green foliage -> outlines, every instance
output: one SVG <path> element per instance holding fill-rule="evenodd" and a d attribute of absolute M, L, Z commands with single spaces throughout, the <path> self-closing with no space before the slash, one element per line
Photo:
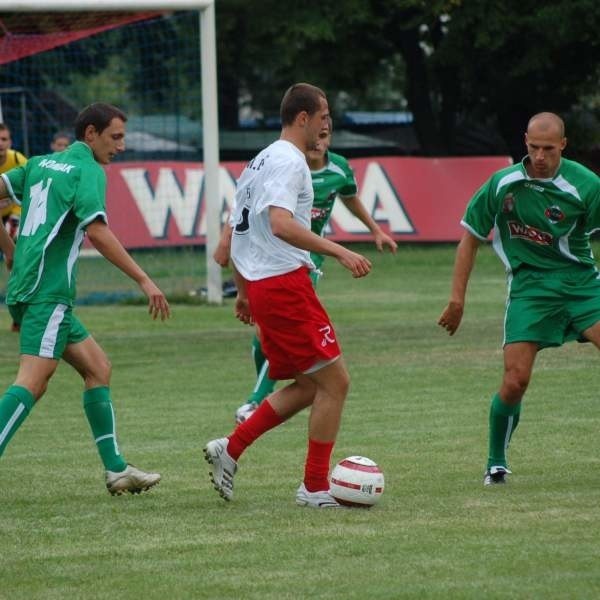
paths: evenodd
<path fill-rule="evenodd" d="M 346 102 L 341 101 L 340 108 L 388 107 L 391 97 L 401 94 L 404 71 L 395 58 L 387 56 L 368 45 L 376 42 L 369 32 L 377 26 L 371 23 L 375 17 L 369 4 L 358 0 L 349 0 L 342 3 L 326 0 L 313 7 L 286 0 L 282 2 L 271 0 L 252 5 L 236 0 L 225 0 L 216 4 L 219 51 L 220 78 L 236 79 L 240 91 L 250 93 L 253 107 L 269 115 L 278 114 L 282 91 L 295 81 L 310 81 L 326 89 L 333 100 L 342 91 Z"/>
<path fill-rule="evenodd" d="M 600 24 L 600 4 L 592 0 L 555 0 L 542 4 L 518 0 L 494 3 L 483 0 L 438 0 L 431 2 L 416 0 L 324 1 L 309 7 L 287 0 L 248 5 L 237 0 L 223 0 L 217 4 L 221 77 L 233 80 L 251 97 L 253 108 L 275 114 L 282 91 L 294 80 L 310 80 L 326 89 L 336 108 L 400 108 L 407 101 L 415 116 L 417 132 L 425 153 L 452 152 L 459 122 L 470 119 L 499 127 L 514 155 L 522 153 L 522 132 L 528 116 L 543 109 L 564 112 L 597 93 L 600 76 L 600 46 L 597 35 Z"/>
<path fill-rule="evenodd" d="M 575 107 L 588 110 L 598 104 L 600 73 L 600 4 L 594 0 L 553 0 L 541 4 L 532 0 L 507 0 L 503 2 L 447 0 L 323 0 L 316 5 L 287 0 L 267 0 L 252 3 L 244 0 L 220 0 L 216 3 L 220 124 L 223 129 L 237 128 L 240 106 L 269 117 L 277 114 L 282 93 L 293 81 L 310 81 L 326 89 L 335 114 L 348 109 L 395 110 L 408 108 L 414 115 L 415 129 L 425 155 L 457 153 L 464 138 L 476 138 L 480 149 L 511 153 L 516 158 L 522 154 L 522 133 L 529 116 L 541 110 L 553 110 L 565 115 Z M 197 123 L 201 118 L 198 18 L 195 12 L 171 13 L 152 20 L 122 27 L 4 66 L 3 77 L 7 85 L 26 86 L 37 103 L 50 91 L 78 107 L 99 96 L 116 102 L 132 115 L 181 115 Z M 581 144 L 592 147 L 595 141 L 576 135 Z M 502 134 L 505 143 L 496 143 L 497 131 Z M 51 130 L 68 123 L 52 123 Z M 57 111 L 47 110 L 49 120 Z"/>
<path fill-rule="evenodd" d="M 99 98 L 103 98 L 103 101 L 122 106 L 135 106 L 136 104 L 132 97 L 131 89 L 131 78 L 126 64 L 119 55 L 112 55 L 103 69 L 92 73 L 73 72 L 67 82 L 63 82 L 63 94 L 72 100 L 75 105 L 83 107 L 95 101 Z M 53 86 L 52 77 L 46 76 L 48 85 Z"/>
<path fill-rule="evenodd" d="M 509 455 L 514 474 L 505 488 L 483 489 L 488 403 L 500 380 L 502 358 L 500 349 L 505 287 L 502 267 L 489 248 L 483 248 L 474 273 L 464 323 L 452 339 L 435 324 L 448 296 L 454 248 L 401 246 L 396 257 L 369 252 L 375 267 L 367 279 L 355 280 L 333 260 L 328 259 L 319 292 L 335 323 L 353 379 L 334 459 L 360 453 L 377 460 L 386 474 L 386 489 L 379 505 L 371 510 L 313 511 L 296 507 L 292 498 L 302 475 L 307 419 L 302 413 L 256 442 L 241 459 L 234 502 L 226 505 L 211 488 L 200 452 L 204 441 L 231 431 L 234 411 L 253 385 L 253 368 L 249 353 L 251 330 L 233 319 L 231 303 L 221 307 L 175 306 L 170 323 L 153 323 L 142 307 L 81 307 L 76 310 L 113 362 L 113 389 L 121 448 L 128 460 L 163 473 L 161 485 L 145 495 L 112 498 L 105 492 L 102 472 L 81 407 L 81 379 L 70 369 L 61 365 L 47 392 L 0 459 L 1 598 L 23 600 L 143 598 L 275 600 L 309 598 L 336 600 L 373 599 L 594 598 L 600 594 L 599 553 L 596 524 L 600 518 L 597 434 L 600 425 L 596 386 L 590 385 L 597 370 L 597 351 L 587 343 L 541 352 Z M 16 371 L 17 341 L 5 312 L 0 322 L 0 375 L 7 386 Z"/>

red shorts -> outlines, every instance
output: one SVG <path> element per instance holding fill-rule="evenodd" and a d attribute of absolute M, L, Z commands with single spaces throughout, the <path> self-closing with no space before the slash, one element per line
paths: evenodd
<path fill-rule="evenodd" d="M 269 378 L 274 379 L 291 379 L 298 373 L 306 372 L 318 362 L 336 359 L 341 353 L 333 327 L 325 310 L 316 296 L 307 268 L 303 267 L 292 272 L 256 281 L 247 281 L 247 291 L 251 314 L 260 329 L 260 337 L 263 351 L 269 361 Z"/>

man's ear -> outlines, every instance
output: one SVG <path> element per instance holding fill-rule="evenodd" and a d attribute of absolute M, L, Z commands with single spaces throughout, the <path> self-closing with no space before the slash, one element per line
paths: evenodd
<path fill-rule="evenodd" d="M 305 111 L 301 111 L 296 117 L 296 123 L 302 127 L 304 127 L 306 124 L 309 118 L 308 113 Z"/>
<path fill-rule="evenodd" d="M 96 134 L 97 134 L 97 130 L 93 124 L 89 124 L 86 128 L 84 132 L 84 139 L 87 140 L 93 140 Z"/>

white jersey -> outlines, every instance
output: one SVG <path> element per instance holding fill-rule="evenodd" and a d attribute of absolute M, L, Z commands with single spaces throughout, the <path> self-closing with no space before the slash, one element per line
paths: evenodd
<path fill-rule="evenodd" d="M 294 220 L 310 231 L 313 194 L 311 174 L 304 154 L 292 143 L 280 139 L 263 150 L 249 162 L 238 180 L 233 211 L 229 221 L 233 229 L 231 252 L 231 257 L 237 270 L 245 279 L 253 281 L 287 273 L 306 265 L 311 270 L 315 268 L 308 251 L 300 249 L 278 238 L 272 233 L 268 208 L 272 206 L 284 208 L 292 213 Z"/>

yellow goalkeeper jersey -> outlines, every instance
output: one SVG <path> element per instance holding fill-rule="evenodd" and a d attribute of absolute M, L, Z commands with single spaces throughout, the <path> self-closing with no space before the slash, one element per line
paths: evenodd
<path fill-rule="evenodd" d="M 9 149 L 8 148 L 6 161 L 0 167 L 0 174 L 8 171 L 17 166 L 24 165 L 27 161 L 26 157 L 21 153 L 15 150 Z M 12 215 L 20 217 L 21 211 L 21 207 L 11 201 L 8 197 L 7 199 L 0 200 L 0 217 L 3 218 Z"/>

